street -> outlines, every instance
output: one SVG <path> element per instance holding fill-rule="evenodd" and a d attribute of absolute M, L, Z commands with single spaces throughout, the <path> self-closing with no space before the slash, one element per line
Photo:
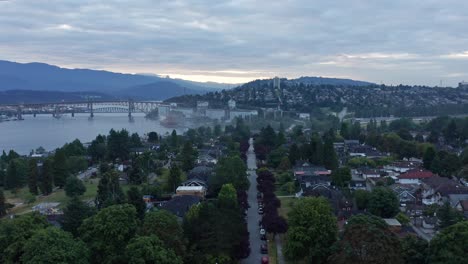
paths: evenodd
<path fill-rule="evenodd" d="M 256 159 L 253 146 L 253 139 L 251 138 L 249 142 L 250 143 L 250 147 L 247 153 L 247 160 L 248 174 L 250 185 L 248 192 L 248 202 L 250 206 L 247 213 L 247 220 L 251 252 L 248 258 L 244 259 L 241 263 L 250 264 L 261 263 L 261 257 L 263 256 L 260 252 L 260 248 L 262 244 L 267 242 L 260 239 L 259 227 L 258 223 L 261 217 L 258 213 L 258 205 L 256 196 L 257 192 L 256 169 Z"/>

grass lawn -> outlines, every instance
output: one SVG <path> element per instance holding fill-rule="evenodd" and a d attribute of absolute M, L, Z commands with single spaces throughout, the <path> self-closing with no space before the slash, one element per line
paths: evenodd
<path fill-rule="evenodd" d="M 279 215 L 283 216 L 286 220 L 288 216 L 287 216 L 291 209 L 296 199 L 297 198 L 291 197 L 279 197 L 279 198 L 281 202 L 281 206 L 278 210 Z"/>
<path fill-rule="evenodd" d="M 274 264 L 278 263 L 277 262 L 277 251 L 276 244 L 274 238 L 272 234 L 267 234 L 268 248 L 269 263 Z"/>
<path fill-rule="evenodd" d="M 18 190 L 16 194 L 9 191 L 5 191 L 5 195 L 7 202 L 15 204 L 21 204 L 11 210 L 11 213 L 18 214 L 22 214 L 30 212 L 32 207 L 40 203 L 47 202 L 59 202 L 62 209 L 66 204 L 69 199 L 66 195 L 64 189 L 55 189 L 50 195 L 46 196 L 37 195 L 35 201 L 29 204 L 25 203 L 33 196 L 29 192 L 28 188 L 26 187 Z M 94 179 L 85 181 L 86 191 L 81 198 L 83 200 L 87 200 L 94 199 L 97 193 L 98 179 Z"/>

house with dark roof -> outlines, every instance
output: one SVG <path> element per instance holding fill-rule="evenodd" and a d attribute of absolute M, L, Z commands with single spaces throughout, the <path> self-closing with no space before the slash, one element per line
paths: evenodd
<path fill-rule="evenodd" d="M 401 184 L 397 183 L 399 184 L 395 184 L 390 188 L 394 191 L 398 198 L 400 203 L 401 204 L 405 206 L 409 204 L 418 204 L 420 203 L 420 199 L 418 199 L 418 195 L 419 185 L 415 184 Z"/>
<path fill-rule="evenodd" d="M 455 181 L 448 178 L 442 177 L 435 175 L 435 176 L 421 180 L 422 196 L 422 202 L 426 205 L 437 204 L 441 205 L 445 202 L 449 202 L 449 195 L 462 194 L 468 194 L 468 188 Z"/>
<path fill-rule="evenodd" d="M 183 195 L 181 196 L 174 196 L 171 200 L 161 203 L 159 207 L 161 209 L 167 210 L 168 211 L 179 217 L 180 219 L 183 218 L 190 208 L 194 205 L 195 205 L 199 204 L 201 199 L 197 196 Z"/>
<path fill-rule="evenodd" d="M 210 176 L 211 176 L 213 172 L 213 168 L 206 166 L 196 166 L 191 170 L 189 171 L 187 179 L 196 179 L 206 182 L 204 183 L 208 183 L 208 180 Z"/>
<path fill-rule="evenodd" d="M 313 185 L 315 186 L 310 186 L 303 189 L 301 195 L 302 196 L 322 197 L 326 198 L 329 202 L 339 220 L 348 219 L 353 213 L 353 201 L 345 197 L 340 190 L 324 185 Z"/>

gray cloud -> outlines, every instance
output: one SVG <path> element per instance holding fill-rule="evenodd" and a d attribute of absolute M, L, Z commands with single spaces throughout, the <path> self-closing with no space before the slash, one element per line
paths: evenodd
<path fill-rule="evenodd" d="M 2 59 L 25 62 L 41 61 L 68 67 L 86 67 L 128 72 L 150 72 L 194 79 L 238 82 L 260 77 L 314 75 L 352 78 L 392 84 L 400 83 L 438 85 L 441 79 L 448 85 L 454 85 L 459 81 L 468 79 L 468 36 L 465 28 L 468 23 L 468 2 L 461 0 L 404 0 L 382 1 L 363 0 L 349 1 L 342 0 L 332 1 L 293 0 L 284 1 L 248 0 L 216 1 L 206 0 L 142 1 L 40 0 L 29 0 L 0 1 L 0 52 Z"/>

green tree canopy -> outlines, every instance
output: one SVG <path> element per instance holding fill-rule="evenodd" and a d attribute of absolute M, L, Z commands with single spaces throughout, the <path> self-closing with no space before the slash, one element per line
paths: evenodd
<path fill-rule="evenodd" d="M 98 209 L 109 206 L 115 204 L 119 204 L 125 202 L 125 195 L 120 187 L 119 178 L 118 172 L 111 170 L 102 175 L 102 177 L 99 182 L 98 186 L 97 195 L 95 199 L 96 206 Z"/>
<path fill-rule="evenodd" d="M 351 170 L 347 167 L 342 167 L 333 171 L 331 175 L 332 183 L 336 186 L 342 188 L 347 187 L 349 182 L 351 181 Z"/>
<path fill-rule="evenodd" d="M 68 179 L 69 173 L 67 165 L 67 159 L 66 155 L 65 150 L 61 149 L 57 149 L 53 160 L 53 170 L 54 184 L 59 187 L 62 188 L 65 184 L 67 177 Z"/>
<path fill-rule="evenodd" d="M 86 246 L 82 241 L 75 241 L 70 234 L 55 227 L 50 227 L 38 231 L 24 244 L 24 253 L 21 258 L 21 263 L 48 263 L 52 264 L 59 263 L 71 263 L 84 264 L 89 263 L 89 251 Z"/>
<path fill-rule="evenodd" d="M 134 236 L 138 226 L 138 222 L 135 208 L 131 205 L 125 204 L 120 205 L 114 205 L 103 209 L 93 216 L 85 220 L 78 230 L 80 237 L 88 246 L 91 251 L 91 257 L 92 263 L 104 263 L 108 264 L 113 263 L 125 263 L 125 249 L 128 243 Z"/>
<path fill-rule="evenodd" d="M 183 262 L 181 256 L 176 254 L 172 249 L 166 247 L 162 241 L 156 236 L 143 236 L 132 239 L 126 247 L 127 263 L 132 264 L 182 264 Z"/>
<path fill-rule="evenodd" d="M 12 219 L 5 219 L 0 222 L 0 263 L 19 263 L 21 257 L 24 252 L 23 248 L 27 240 L 38 230 L 44 229 L 49 225 L 44 217 L 36 213 L 22 215 Z"/>
<path fill-rule="evenodd" d="M 183 230 L 181 226 L 178 221 L 176 216 L 169 212 L 164 210 L 160 210 L 156 211 L 153 211 L 145 215 L 142 227 L 141 226 L 140 234 L 144 236 L 150 236 L 154 235 L 158 237 L 164 243 L 167 248 L 172 248 L 179 255 L 184 255 L 186 248 L 186 242 L 184 236 Z"/>
<path fill-rule="evenodd" d="M 334 254 L 329 258 L 330 263 L 357 264 L 383 264 L 390 263 L 395 264 L 402 263 L 401 246 L 398 237 L 390 231 L 386 223 L 379 217 L 367 215 L 357 215 L 350 218 L 345 228 L 342 238 L 334 246 L 335 250 Z"/>
<path fill-rule="evenodd" d="M 429 257 L 430 263 L 437 264 L 448 264 L 465 263 L 468 258 L 468 252 L 467 248 L 468 242 L 468 221 L 463 221 L 465 222 L 460 222 L 449 227 L 444 229 L 434 237 L 431 241 L 429 249 Z"/>
<path fill-rule="evenodd" d="M 38 188 L 37 184 L 38 180 L 38 175 L 37 160 L 35 159 L 30 159 L 28 163 L 28 170 L 29 174 L 28 179 L 28 187 L 31 194 L 37 195 L 38 193 Z"/>
<path fill-rule="evenodd" d="M 80 196 L 84 194 L 86 192 L 86 188 L 82 180 L 79 179 L 75 176 L 69 176 L 66 181 L 64 188 L 65 192 L 68 197 Z"/>
<path fill-rule="evenodd" d="M 377 187 L 372 190 L 370 197 L 369 204 L 368 203 L 369 211 L 373 214 L 385 218 L 390 218 L 395 216 L 399 211 L 399 202 L 397 197 L 395 193 L 391 189 L 383 187 Z"/>
<path fill-rule="evenodd" d="M 308 262 L 321 263 L 325 262 L 330 253 L 330 246 L 336 241 L 338 233 L 337 222 L 336 218 L 333 214 L 329 202 L 323 198 L 305 198 L 297 201 L 292 208 L 288 218 L 289 230 L 288 230 L 285 248 L 285 256 L 290 259 L 295 260 L 306 258 Z"/>
<path fill-rule="evenodd" d="M 428 243 L 424 240 L 420 238 L 415 235 L 406 235 L 401 241 L 402 251 L 402 255 L 404 263 L 413 264 L 424 264 L 428 263 Z"/>
<path fill-rule="evenodd" d="M 135 207 L 136 211 L 137 211 L 137 215 L 139 219 L 143 220 L 145 214 L 146 208 L 146 204 L 143 200 L 143 196 L 139 189 L 135 186 L 132 186 L 127 192 L 127 202 Z"/>
<path fill-rule="evenodd" d="M 61 222 L 63 230 L 68 231 L 76 237 L 78 236 L 78 229 L 81 225 L 84 220 L 85 219 L 93 215 L 95 212 L 94 208 L 89 206 L 82 201 L 76 196 L 73 196 L 68 202 L 66 206 L 63 211 L 64 213 Z"/>

